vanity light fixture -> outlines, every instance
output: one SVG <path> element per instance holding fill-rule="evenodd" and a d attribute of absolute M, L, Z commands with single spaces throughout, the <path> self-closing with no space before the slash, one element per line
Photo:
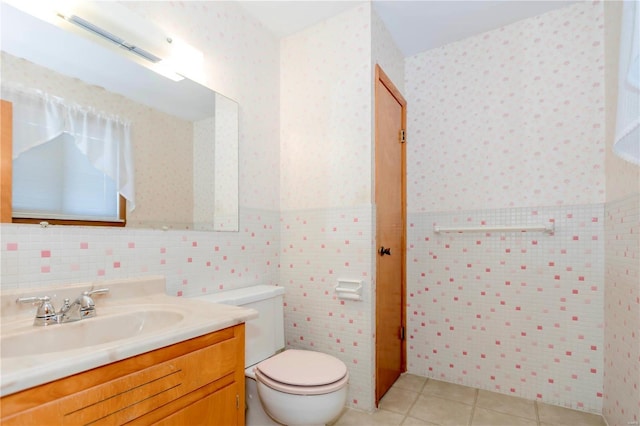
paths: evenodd
<path fill-rule="evenodd" d="M 59 12 L 57 15 L 69 22 L 121 47 L 153 63 L 157 63 L 161 61 L 161 58 L 134 44 L 129 42 L 94 24 L 78 16 L 74 15 L 66 16 Z M 172 42 L 169 37 L 166 42 Z"/>
<path fill-rule="evenodd" d="M 183 80 L 186 76 L 204 85 L 204 57 L 202 52 L 173 35 L 169 36 L 164 30 L 127 7 L 114 1 L 89 1 L 51 0 L 45 4 L 39 1 L 13 0 L 2 0 L 15 8 L 39 19 L 98 42 L 114 50 L 123 49 L 133 54 L 132 59 L 136 62 L 167 78 L 177 82 Z"/>
<path fill-rule="evenodd" d="M 204 57 L 203 53 L 178 37 L 174 37 L 171 44 L 168 56 L 164 57 L 162 63 L 174 72 L 180 74 L 185 75 L 195 81 L 204 81 Z"/>
<path fill-rule="evenodd" d="M 82 35 L 96 37 L 107 45 L 116 46 L 131 53 L 140 59 L 138 62 L 161 75 L 174 81 L 179 81 L 185 78 L 176 73 L 168 60 L 175 48 L 171 45 L 175 40 L 151 22 L 136 15 L 134 11 L 114 2 L 82 2 L 71 4 L 61 4 L 54 13 L 65 22 L 72 24 L 68 28 Z"/>

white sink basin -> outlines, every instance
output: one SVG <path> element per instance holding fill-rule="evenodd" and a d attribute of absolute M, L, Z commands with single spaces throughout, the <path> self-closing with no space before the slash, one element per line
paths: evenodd
<path fill-rule="evenodd" d="M 159 331 L 166 328 L 174 326 L 182 321 L 185 317 L 182 313 L 170 310 L 146 310 L 146 311 L 100 316 L 69 323 L 37 327 L 33 327 L 28 331 L 0 337 L 0 353 L 2 358 L 17 357 L 45 354 L 100 345 L 111 342 L 135 337 Z"/>

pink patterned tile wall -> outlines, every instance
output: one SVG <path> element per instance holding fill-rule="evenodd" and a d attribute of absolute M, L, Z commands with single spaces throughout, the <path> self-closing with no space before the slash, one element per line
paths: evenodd
<path fill-rule="evenodd" d="M 597 413 L 602 409 L 604 260 L 603 243 L 603 204 L 573 206 L 486 210 L 449 213 L 413 213 L 409 217 L 408 262 L 408 368 L 411 373 Z M 454 227 L 505 225 L 544 225 L 555 224 L 555 233 L 551 235 L 538 232 L 518 233 L 471 233 L 435 234 L 433 226 Z"/>
<path fill-rule="evenodd" d="M 609 425 L 636 425 L 640 423 L 640 195 L 636 194 L 606 204 L 605 214 L 606 284 L 604 304 L 605 319 L 604 348 L 604 402 L 603 413 Z"/>
<path fill-rule="evenodd" d="M 278 267 L 279 233 L 278 214 L 274 212 L 243 209 L 240 224 L 240 232 L 235 233 L 117 229 L 52 226 L 44 229 L 36 225 L 1 225 L 0 230 L 2 237 L 2 246 L 0 250 L 1 274 L 0 285 L 1 289 L 20 288 L 134 277 L 149 275 L 164 275 L 167 280 L 167 294 L 179 296 L 191 296 L 259 283 L 268 284 L 278 284 Z"/>
<path fill-rule="evenodd" d="M 285 287 L 285 334 L 287 347 L 316 350 L 334 355 L 347 364 L 350 375 L 348 405 L 365 410 L 373 410 L 373 333 L 371 311 L 373 284 L 371 273 L 373 267 L 372 212 L 370 205 L 360 207 L 304 210 L 281 212 L 281 285 Z M 334 289 L 339 279 L 361 280 L 364 288 L 362 301 L 338 300 Z"/>

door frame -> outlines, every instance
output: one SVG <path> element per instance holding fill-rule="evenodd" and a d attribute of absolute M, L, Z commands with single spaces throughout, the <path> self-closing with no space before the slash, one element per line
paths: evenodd
<path fill-rule="evenodd" d="M 12 124 L 13 118 L 13 107 L 12 103 L 0 98 L 0 162 L 1 166 L 0 173 L 0 223 L 12 223 L 12 154 L 13 132 Z"/>
<path fill-rule="evenodd" d="M 405 142 L 401 144 L 401 165 L 402 171 L 401 190 L 403 226 L 401 241 L 401 321 L 400 325 L 404 331 L 404 338 L 401 344 L 401 364 L 400 368 L 401 372 L 406 372 L 406 342 L 407 338 L 406 323 L 406 243 L 407 223 L 406 192 L 407 183 L 406 162 L 406 135 Z M 378 130 L 378 122 L 376 112 L 377 103 L 379 98 L 379 82 L 385 87 L 398 102 L 401 106 L 401 128 L 406 133 L 407 102 L 401 93 L 380 66 L 376 63 L 375 68 L 374 95 L 374 123 L 375 133 L 374 152 L 377 152 Z M 378 326 L 378 290 L 379 286 L 376 284 L 376 331 L 375 354 L 376 366 L 374 367 L 375 377 L 375 388 L 374 392 L 375 406 L 379 405 L 378 390 L 377 358 L 378 346 L 377 334 Z M 378 282 L 378 273 L 380 258 L 377 254 L 377 247 L 382 246 L 376 229 L 375 245 L 376 269 L 376 283 Z M 377 172 L 375 158 L 374 159 L 374 183 L 382 178 Z M 377 205 L 377 200 L 375 200 L 375 183 L 374 184 L 374 201 Z"/>

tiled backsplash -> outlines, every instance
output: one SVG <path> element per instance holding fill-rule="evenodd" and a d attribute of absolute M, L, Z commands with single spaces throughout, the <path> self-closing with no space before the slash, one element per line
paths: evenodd
<path fill-rule="evenodd" d="M 2 225 L 0 229 L 2 236 L 1 259 L 2 273 L 1 289 L 5 289 L 134 277 L 160 274 L 166 277 L 168 295 L 190 296 L 259 283 L 266 284 L 277 284 L 279 239 L 278 213 L 258 210 L 241 209 L 240 232 L 224 232 L 168 231 L 122 228 L 52 226 L 45 228 L 35 225 Z"/>
<path fill-rule="evenodd" d="M 574 206 L 486 210 L 449 213 L 414 213 L 409 215 L 407 284 L 408 290 L 408 368 L 411 373 L 588 411 L 600 412 L 602 406 L 604 258 L 604 208 L 602 204 Z M 551 235 L 539 232 L 515 233 L 474 233 L 434 234 L 433 225 L 459 227 L 503 225 L 543 225 L 555 223 L 555 233 Z"/>

